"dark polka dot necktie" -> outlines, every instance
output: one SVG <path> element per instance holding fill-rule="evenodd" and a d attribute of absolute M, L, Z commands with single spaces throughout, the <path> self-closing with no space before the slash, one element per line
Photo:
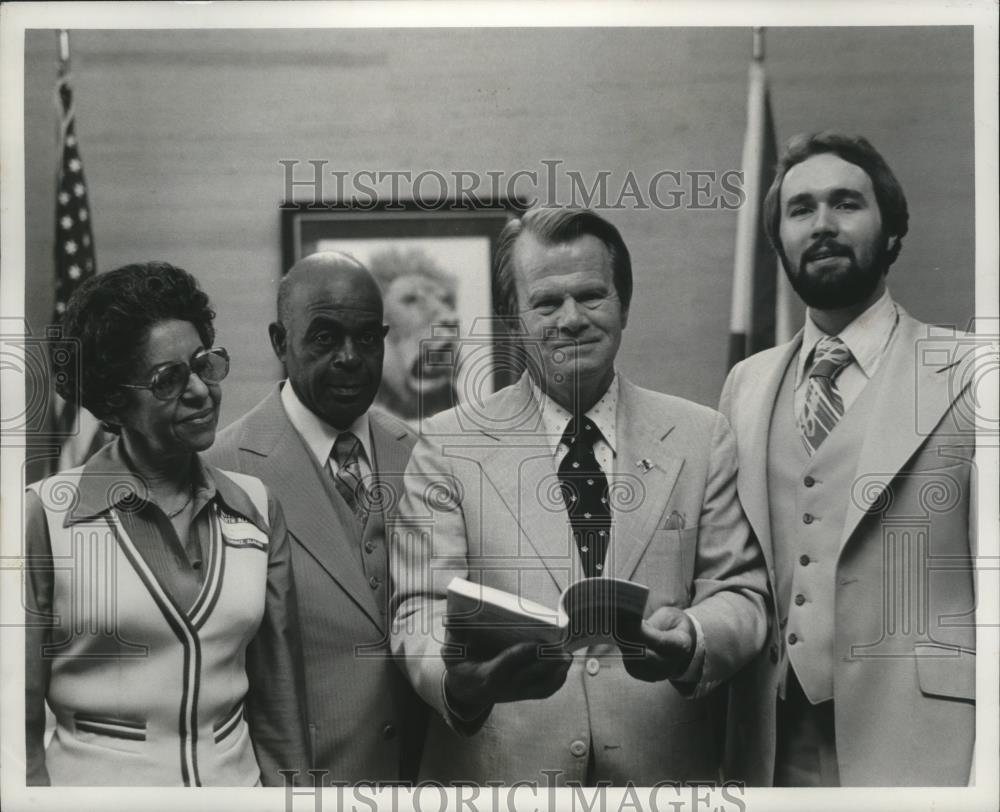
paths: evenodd
<path fill-rule="evenodd" d="M 559 466 L 558 474 L 562 492 L 585 575 L 591 577 L 602 575 L 609 538 L 611 519 L 608 479 L 596 460 L 593 444 L 602 436 L 591 420 L 585 418 L 581 421 L 572 418 L 563 434 L 563 442 L 569 445 L 569 449 Z"/>

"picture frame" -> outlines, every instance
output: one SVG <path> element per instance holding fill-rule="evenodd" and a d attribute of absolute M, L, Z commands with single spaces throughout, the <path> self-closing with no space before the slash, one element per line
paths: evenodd
<path fill-rule="evenodd" d="M 338 251 L 351 255 L 371 270 L 382 289 L 388 330 L 382 384 L 375 404 L 402 420 L 414 423 L 460 403 L 475 403 L 518 378 L 519 365 L 507 362 L 512 353 L 497 353 L 497 344 L 507 336 L 493 317 L 493 270 L 497 239 L 508 221 L 527 207 L 518 200 L 506 199 L 478 206 L 465 202 L 436 203 L 431 207 L 414 200 L 386 202 L 376 205 L 353 205 L 338 203 L 294 202 L 281 205 L 282 274 L 303 257 L 319 251 Z"/>

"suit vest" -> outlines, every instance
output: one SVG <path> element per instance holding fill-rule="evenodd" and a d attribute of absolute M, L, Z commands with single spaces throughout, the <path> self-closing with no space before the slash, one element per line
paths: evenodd
<path fill-rule="evenodd" d="M 794 355 L 785 371 L 772 414 L 768 442 L 767 486 L 777 581 L 777 594 L 782 644 L 780 693 L 783 697 L 789 662 L 811 703 L 833 699 L 835 619 L 835 579 L 841 539 L 861 444 L 866 434 L 876 380 L 871 380 L 812 457 L 808 456 L 795 419 L 793 389 L 796 368 Z"/>
<path fill-rule="evenodd" d="M 50 660 L 51 670 L 46 699 L 56 719 L 56 730 L 46 752 L 46 766 L 53 785 L 254 786 L 260 774 L 242 709 L 248 685 L 243 656 L 263 617 L 268 563 L 268 536 L 251 523 L 214 502 L 210 506 L 210 540 L 203 587 L 191 607 L 179 607 L 160 585 L 121 524 L 115 507 L 83 521 L 73 521 L 74 496 L 83 468 L 77 468 L 32 485 L 44 507 L 53 554 L 53 623 L 49 645 L 40 655 Z M 224 472 L 251 497 L 261 516 L 267 516 L 266 492 L 259 480 L 240 474 Z"/>
<path fill-rule="evenodd" d="M 363 478 L 368 514 L 363 527 L 335 485 L 333 474 L 328 466 L 321 466 L 312 453 L 308 455 L 327 494 L 331 504 L 341 517 L 339 530 L 349 535 L 349 546 L 354 553 L 356 563 L 361 569 L 371 588 L 383 622 L 388 622 L 389 582 L 383 510 L 397 500 L 391 489 L 387 489 L 378 476 L 378 460 L 374 458 L 373 448 L 371 464 L 373 473 Z"/>

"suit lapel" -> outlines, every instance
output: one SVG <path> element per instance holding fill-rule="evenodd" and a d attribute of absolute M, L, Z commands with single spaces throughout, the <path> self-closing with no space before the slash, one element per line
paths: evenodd
<path fill-rule="evenodd" d="M 530 545 L 551 576 L 559 593 L 581 575 L 579 562 L 562 497 L 549 439 L 540 429 L 522 434 L 512 432 L 496 433 L 481 431 L 481 437 L 491 443 L 479 459 L 484 479 L 483 487 L 493 489 L 519 525 L 519 543 Z M 505 391 L 490 417 L 499 426 L 509 421 L 525 428 L 541 426 L 540 416 L 526 373 L 517 384 Z"/>
<path fill-rule="evenodd" d="M 616 426 L 619 444 L 614 470 L 609 477 L 613 517 L 612 538 L 608 553 L 606 574 L 627 579 L 635 569 L 654 533 L 655 525 L 665 509 L 684 461 L 669 453 L 672 424 L 668 415 L 659 415 L 640 404 L 641 394 L 634 385 L 622 379 Z M 534 550 L 547 569 L 560 592 L 583 575 L 565 507 L 558 486 L 559 482 L 549 439 L 540 433 L 517 438 L 506 436 L 480 460 L 489 487 L 494 487 L 508 509 L 518 520 L 522 537 Z M 530 388 L 525 378 L 497 408 L 500 422 L 517 414 L 524 418 L 524 397 L 530 397 Z M 531 408 L 537 412 L 537 406 L 531 397 Z"/>
<path fill-rule="evenodd" d="M 736 393 L 742 402 L 733 405 L 731 411 L 734 416 L 733 428 L 741 448 L 737 481 L 740 500 L 750 524 L 763 550 L 768 568 L 773 569 L 773 552 L 771 542 L 770 513 L 767 486 L 767 457 L 771 420 L 780 386 L 789 364 L 793 363 L 801 345 L 802 330 L 782 347 L 773 364 L 768 365 L 759 379 Z"/>
<path fill-rule="evenodd" d="M 290 534 L 347 593 L 381 630 L 383 625 L 373 593 L 363 574 L 353 540 L 357 535 L 350 523 L 356 521 L 349 509 L 322 480 L 323 473 L 287 417 L 281 404 L 279 390 L 275 389 L 253 423 L 249 423 L 241 444 L 242 449 L 267 458 L 258 466 L 272 475 L 268 479 L 273 493 L 282 505 Z"/>
<path fill-rule="evenodd" d="M 928 364 L 918 357 L 919 341 L 926 328 L 900 309 L 900 319 L 896 334 L 876 376 L 869 384 L 877 387 L 864 441 L 860 449 L 854 482 L 864 478 L 867 488 L 853 488 L 849 500 L 840 547 L 846 543 L 862 518 L 926 438 L 926 434 L 919 431 L 916 424 L 918 417 L 922 426 L 935 426 L 961 392 L 951 390 L 952 379 L 946 372 L 955 362 L 950 360 L 937 364 Z"/>
<path fill-rule="evenodd" d="M 673 422 L 669 414 L 642 407 L 641 394 L 634 385 L 622 378 L 616 423 L 616 430 L 619 446 L 613 475 L 610 479 L 613 522 L 612 542 L 608 550 L 609 571 L 616 577 L 626 579 L 631 577 L 654 535 L 657 523 L 664 511 L 684 462 L 670 453 Z"/>
<path fill-rule="evenodd" d="M 405 441 L 411 432 L 385 420 L 375 411 L 369 411 L 369 423 L 373 458 L 371 462 L 373 474 L 371 483 L 366 483 L 371 509 L 362 534 L 362 543 L 381 538 L 386 546 L 389 540 L 384 537 L 386 524 L 402 496 L 404 485 L 404 474 L 413 444 Z M 380 615 L 384 614 L 384 606 L 379 604 Z"/>
<path fill-rule="evenodd" d="M 411 444 L 404 442 L 411 432 L 387 421 L 377 411 L 373 410 L 368 413 L 374 458 L 373 468 L 377 480 L 390 480 L 403 475 L 409 460 Z"/>

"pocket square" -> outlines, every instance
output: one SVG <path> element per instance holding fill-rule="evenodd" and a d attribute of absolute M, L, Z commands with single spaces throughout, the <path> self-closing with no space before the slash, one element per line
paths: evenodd
<path fill-rule="evenodd" d="M 664 529 L 669 530 L 680 530 L 684 529 L 686 523 L 683 515 L 674 509 L 667 518 L 664 525 Z"/>

